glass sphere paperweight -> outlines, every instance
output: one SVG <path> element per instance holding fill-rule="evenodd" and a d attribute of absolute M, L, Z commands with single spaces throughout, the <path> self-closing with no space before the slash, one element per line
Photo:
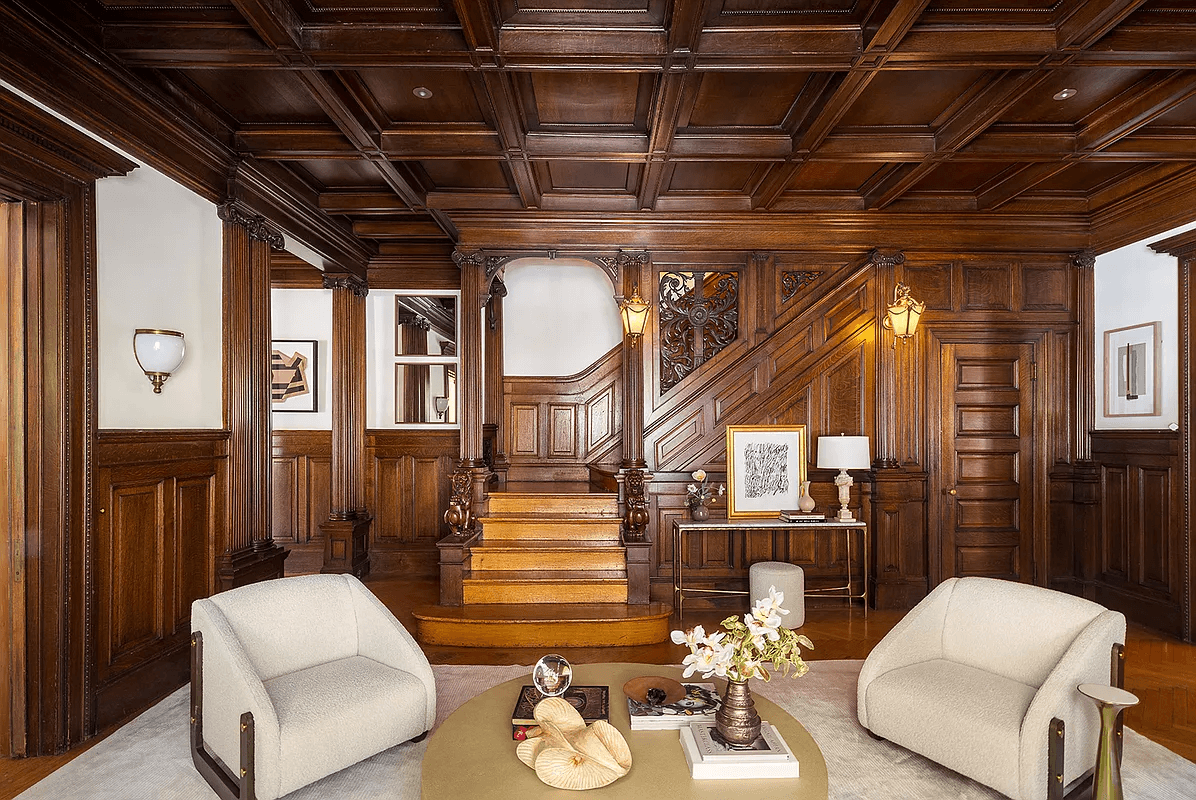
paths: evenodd
<path fill-rule="evenodd" d="M 532 670 L 532 682 L 541 694 L 548 697 L 560 696 L 567 690 L 571 682 L 572 668 L 568 661 L 562 656 L 555 654 L 547 654 L 539 659 Z"/>

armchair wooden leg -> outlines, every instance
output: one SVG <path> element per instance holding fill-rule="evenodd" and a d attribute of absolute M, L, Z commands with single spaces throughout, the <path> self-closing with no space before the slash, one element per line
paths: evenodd
<path fill-rule="evenodd" d="M 416 736 L 409 740 L 410 743 L 418 743 L 424 741 L 427 737 L 430 731 L 424 731 L 424 732 Z"/>
<path fill-rule="evenodd" d="M 208 753 L 203 743 L 202 714 L 203 683 L 202 666 L 202 634 L 197 631 L 192 633 L 190 716 L 190 741 L 193 763 L 199 773 L 222 800 L 255 800 L 254 723 L 252 713 L 248 712 L 243 713 L 240 720 L 240 752 L 241 764 L 238 776 L 232 775 L 215 757 Z"/>
<path fill-rule="evenodd" d="M 1111 685 L 1124 690 L 1124 679 L 1125 649 L 1122 643 L 1114 643 L 1112 647 L 1111 660 Z M 1123 732 L 1124 722 L 1124 714 L 1118 714 L 1115 725 L 1115 756 L 1117 763 L 1121 764 L 1124 738 Z"/>
<path fill-rule="evenodd" d="M 1048 757 L 1048 787 L 1047 800 L 1061 800 L 1064 796 L 1064 762 L 1065 728 L 1064 721 L 1058 718 L 1052 718 L 1049 728 Z"/>

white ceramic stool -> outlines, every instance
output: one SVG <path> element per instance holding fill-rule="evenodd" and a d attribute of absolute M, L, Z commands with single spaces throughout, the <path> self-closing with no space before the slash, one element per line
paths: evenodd
<path fill-rule="evenodd" d="M 779 592 L 784 592 L 783 607 L 791 613 L 781 616 L 783 626 L 792 629 L 802 627 L 805 619 L 804 590 L 804 570 L 799 566 L 784 562 L 766 561 L 752 564 L 749 569 L 749 589 L 752 607 L 757 600 L 769 597 L 769 588 L 774 587 Z"/>

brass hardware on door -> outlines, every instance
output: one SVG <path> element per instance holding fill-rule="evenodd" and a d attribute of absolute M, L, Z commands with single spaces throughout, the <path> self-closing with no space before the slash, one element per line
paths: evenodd
<path fill-rule="evenodd" d="M 957 495 L 957 491 L 954 487 L 949 489 L 945 490 L 945 494 L 952 496 L 953 496 Z"/>

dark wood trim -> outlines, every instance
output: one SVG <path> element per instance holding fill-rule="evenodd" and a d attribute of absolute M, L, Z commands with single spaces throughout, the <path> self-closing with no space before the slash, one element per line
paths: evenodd
<path fill-rule="evenodd" d="M 1196 268 L 1196 231 L 1189 231 L 1148 245 L 1156 252 L 1170 254 L 1178 259 L 1179 316 L 1180 422 L 1180 483 L 1182 495 L 1180 524 L 1181 528 L 1183 581 L 1182 634 L 1185 641 L 1193 641 L 1196 615 L 1196 556 L 1192 539 L 1196 526 L 1196 507 L 1192 495 L 1192 482 L 1196 477 L 1196 374 L 1192 371 L 1191 359 L 1196 356 L 1196 289 L 1193 285 L 1193 272 Z"/>

